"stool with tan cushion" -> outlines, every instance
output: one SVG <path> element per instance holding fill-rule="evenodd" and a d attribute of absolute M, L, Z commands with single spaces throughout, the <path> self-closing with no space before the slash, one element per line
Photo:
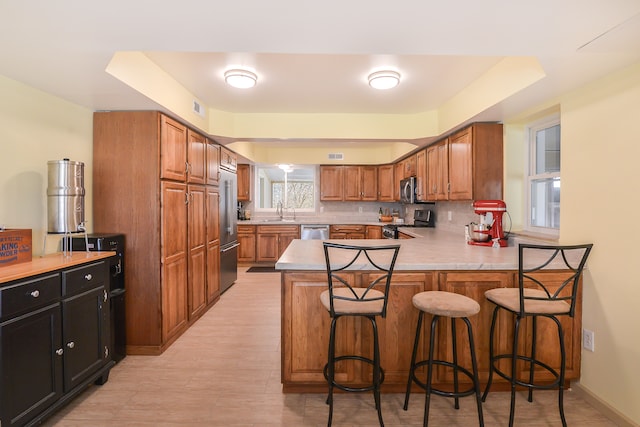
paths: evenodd
<path fill-rule="evenodd" d="M 440 291 L 428 291 L 415 294 L 412 300 L 414 306 L 419 310 L 419 314 L 404 405 L 404 410 L 408 409 L 411 387 L 414 382 L 426 391 L 423 425 L 428 426 L 430 399 L 432 393 L 441 396 L 455 398 L 455 408 L 459 409 L 458 398 L 468 396 L 475 395 L 480 426 L 484 426 L 480 393 L 477 364 L 471 324 L 467 317 L 475 315 L 480 311 L 480 306 L 476 301 L 463 295 Z M 434 359 L 436 326 L 440 317 L 451 318 L 452 361 Z M 458 354 L 456 334 L 456 319 L 461 319 L 467 326 L 470 354 L 471 371 L 461 365 L 458 361 Z M 434 365 L 446 366 L 453 369 L 453 390 L 436 389 L 432 385 Z M 416 360 L 421 335 L 421 329 L 425 313 L 432 315 L 428 359 L 420 361 Z M 460 391 L 459 377 L 460 372 L 471 381 L 471 386 Z M 427 368 L 427 375 L 426 382 L 421 381 L 416 374 L 416 370 L 425 364 Z"/>
<path fill-rule="evenodd" d="M 380 365 L 380 354 L 376 316 L 385 318 L 392 275 L 400 245 L 374 246 L 362 246 L 323 242 L 328 280 L 328 289 L 320 294 L 320 301 L 330 314 L 331 320 L 328 353 L 328 362 L 324 368 L 324 374 L 329 386 L 327 401 L 329 408 L 328 426 L 331 426 L 333 415 L 333 387 L 349 392 L 357 392 L 372 391 L 378 416 L 380 426 L 384 426 L 381 410 L 380 387 L 384 379 L 384 372 Z M 373 333 L 373 357 L 357 354 L 343 354 L 336 357 L 336 324 L 339 319 L 346 316 L 357 317 L 368 320 L 371 325 Z M 371 384 L 357 387 L 339 383 L 335 376 L 335 364 L 345 360 L 356 361 L 371 365 L 373 369 Z M 374 271 L 372 282 L 360 284 L 350 283 L 346 270 Z"/>
<path fill-rule="evenodd" d="M 588 256 L 592 248 L 592 244 L 559 246 L 555 245 L 543 245 L 519 244 L 519 250 L 518 288 L 499 288 L 486 291 L 485 298 L 495 304 L 490 331 L 490 368 L 487 384 L 482 399 L 485 400 L 491 386 L 494 372 L 506 380 L 511 384 L 511 397 L 509 426 L 514 426 L 516 387 L 525 387 L 528 391 L 528 401 L 532 402 L 532 389 L 558 389 L 558 404 L 562 425 L 566 426 L 563 404 L 563 394 L 566 360 L 563 329 L 558 317 L 563 316 L 573 317 L 579 288 L 580 278 Z M 560 360 L 558 369 L 554 368 L 536 356 L 536 339 L 539 318 L 551 320 L 556 327 L 558 333 Z M 494 341 L 498 314 L 501 309 L 513 315 L 514 329 L 511 353 L 495 354 Z M 518 342 L 521 323 L 525 319 L 531 319 L 530 332 L 523 333 L 523 337 L 531 340 L 524 345 Z M 517 350 L 530 348 L 530 354 L 523 354 Z M 536 381 L 534 377 L 536 372 L 545 377 Z M 509 363 L 499 363 L 506 359 Z"/>

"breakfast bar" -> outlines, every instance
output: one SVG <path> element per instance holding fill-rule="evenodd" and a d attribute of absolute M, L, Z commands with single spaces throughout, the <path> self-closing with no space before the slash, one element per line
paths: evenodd
<path fill-rule="evenodd" d="M 394 271 L 386 319 L 378 320 L 382 366 L 386 372 L 382 392 L 405 392 L 418 313 L 411 301 L 413 295 L 425 291 L 438 290 L 452 292 L 468 296 L 481 304 L 480 313 L 470 319 L 474 331 L 480 381 L 485 384 L 489 370 L 489 333 L 493 306 L 483 297 L 486 290 L 503 287 L 517 287 L 518 254 L 516 241 L 511 240 L 508 247 L 497 248 L 467 245 L 462 235 L 433 228 L 402 228 L 401 231 L 416 238 L 397 240 L 348 240 L 351 245 L 383 245 L 393 242 L 401 245 Z M 283 392 L 322 392 L 327 389 L 322 367 L 326 364 L 330 317 L 320 302 L 318 295 L 327 288 L 326 270 L 321 240 L 294 240 L 276 263 L 276 269 L 282 272 L 281 300 L 282 308 L 281 356 Z M 580 377 L 580 337 L 582 308 L 580 291 L 575 317 L 562 320 L 567 354 L 566 375 L 567 383 Z M 372 347 L 370 329 L 355 320 L 338 326 L 344 328 L 336 334 L 343 339 L 337 343 L 337 352 L 368 353 Z M 538 326 L 538 353 L 543 361 L 553 367 L 560 365 L 559 348 L 555 327 L 540 320 Z M 336 367 L 336 375 L 341 382 L 354 385 L 370 382 L 371 369 L 345 361 Z M 512 324 L 505 314 L 498 318 L 496 352 L 502 352 L 510 348 L 512 340 Z M 444 358 L 450 359 L 450 325 L 444 322 L 439 326 L 436 352 Z M 370 275 L 375 273 L 354 265 L 344 275 L 356 285 L 369 282 Z M 453 382 L 452 370 L 442 367 L 437 371 L 434 383 L 444 387 Z M 459 354 L 464 355 L 462 365 L 470 369 L 469 350 L 463 343 L 459 348 Z M 559 285 L 562 281 L 559 273 L 549 270 L 542 273 Z M 428 339 L 423 339 L 417 356 L 422 359 L 428 352 Z M 528 367 L 520 363 L 518 375 L 527 376 Z M 536 378 L 545 379 L 546 371 L 536 371 Z M 508 387 L 506 381 L 496 386 Z M 530 330 L 531 325 L 526 324 L 526 331 Z"/>

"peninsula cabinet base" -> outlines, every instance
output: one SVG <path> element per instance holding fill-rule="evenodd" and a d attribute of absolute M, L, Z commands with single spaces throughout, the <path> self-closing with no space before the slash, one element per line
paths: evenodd
<path fill-rule="evenodd" d="M 483 297 L 487 289 L 517 286 L 516 271 L 486 271 L 440 271 L 394 272 L 386 319 L 378 319 L 382 367 L 385 371 L 385 380 L 382 386 L 382 392 L 403 393 L 406 388 L 418 314 L 412 303 L 412 297 L 419 292 L 437 290 L 459 293 L 477 301 L 481 307 L 480 313 L 470 319 L 473 327 L 481 388 L 486 384 L 489 368 L 489 333 L 493 306 Z M 281 379 L 284 393 L 322 393 L 328 389 L 323 373 L 323 368 L 327 361 L 330 317 L 320 302 L 318 295 L 327 288 L 325 271 L 283 271 L 282 276 L 282 328 Z M 338 323 L 336 335 L 336 354 L 360 354 L 371 357 L 372 349 L 370 325 L 366 322 L 343 318 Z M 581 293 L 578 298 L 575 318 L 563 320 L 567 358 L 566 385 L 580 377 L 580 343 L 577 331 L 581 331 Z M 552 335 L 553 327 L 540 319 L 538 323 L 538 349 L 544 352 L 544 361 L 553 367 L 558 367 L 560 359 L 558 341 Z M 341 383 L 354 386 L 367 382 L 371 375 L 371 368 L 351 361 L 343 361 L 336 366 L 336 376 Z M 513 319 L 507 313 L 500 313 L 495 351 L 501 353 L 510 348 L 513 336 Z M 451 359 L 451 327 L 446 318 L 438 322 L 435 352 L 440 359 Z M 441 388 L 454 385 L 451 368 L 439 367 L 435 373 L 434 384 Z M 428 337 L 431 318 L 427 314 L 423 328 L 423 334 L 417 356 L 422 361 L 428 353 Z M 370 272 L 349 271 L 344 273 L 346 280 L 357 285 L 370 283 Z M 471 369 L 468 346 L 458 345 L 458 360 L 466 369 Z M 494 375 L 492 390 L 509 390 L 509 383 Z M 528 377 L 528 366 L 522 363 L 518 367 L 520 377 Z M 532 333 L 529 320 L 523 320 L 527 332 L 521 338 Z M 545 382 L 547 373 L 536 371 L 536 377 Z M 457 343 L 465 343 L 464 336 L 459 335 Z M 457 328 L 457 334 L 462 334 L 465 328 Z M 424 371 L 417 374 L 427 377 Z"/>

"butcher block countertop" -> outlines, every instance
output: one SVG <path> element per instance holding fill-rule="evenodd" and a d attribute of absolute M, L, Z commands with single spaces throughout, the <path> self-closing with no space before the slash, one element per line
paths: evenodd
<path fill-rule="evenodd" d="M 419 228 L 401 227 L 400 231 L 414 237 L 413 239 L 381 240 L 376 239 L 354 240 L 334 240 L 337 242 L 349 244 L 370 246 L 381 245 L 400 244 L 401 246 L 394 270 L 419 271 L 446 270 L 518 270 L 518 250 L 517 243 L 509 242 L 510 246 L 501 248 L 495 248 L 483 246 L 474 246 L 466 243 L 463 235 L 431 228 Z M 322 242 L 318 240 L 294 240 L 289 246 L 275 265 L 277 270 L 326 270 Z M 353 269 L 359 269 L 356 265 Z"/>
<path fill-rule="evenodd" d="M 101 252 L 93 251 L 89 252 L 83 251 L 78 251 L 65 254 L 60 252 L 43 256 L 34 256 L 31 261 L 8 266 L 0 267 L 0 285 L 12 281 L 49 272 L 106 258 L 116 255 L 116 253 L 109 251 Z"/>

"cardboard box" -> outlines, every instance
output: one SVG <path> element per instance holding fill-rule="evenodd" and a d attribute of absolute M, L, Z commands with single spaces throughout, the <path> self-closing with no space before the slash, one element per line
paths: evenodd
<path fill-rule="evenodd" d="M 32 260 L 32 229 L 5 229 L 0 232 L 0 267 L 11 265 L 24 262 L 28 262 Z"/>

